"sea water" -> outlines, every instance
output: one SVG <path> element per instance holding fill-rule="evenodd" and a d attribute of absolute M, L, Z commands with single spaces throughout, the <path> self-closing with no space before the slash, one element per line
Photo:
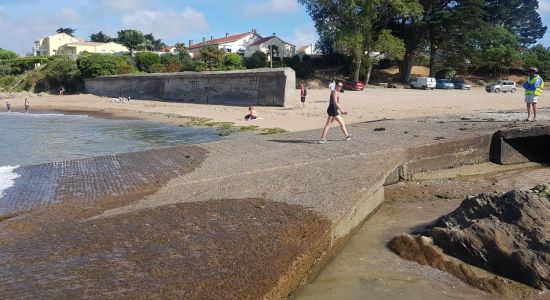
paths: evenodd
<path fill-rule="evenodd" d="M 2 112 L 0 116 L 0 199 L 3 191 L 13 184 L 18 175 L 12 171 L 18 166 L 77 159 L 120 153 L 132 152 L 159 147 L 186 144 L 193 144 L 217 140 L 221 139 L 214 128 L 203 128 L 183 127 L 139 120 L 117 120 L 96 118 L 83 115 L 68 115 L 52 113 L 44 114 L 28 114 L 12 112 Z"/>

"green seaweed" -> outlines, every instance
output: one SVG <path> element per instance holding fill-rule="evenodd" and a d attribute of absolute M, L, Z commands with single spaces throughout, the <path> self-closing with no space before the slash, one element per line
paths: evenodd
<path fill-rule="evenodd" d="M 287 130 L 281 128 L 275 127 L 277 128 L 266 128 L 262 129 L 261 135 L 265 135 L 278 134 L 288 132 Z"/>

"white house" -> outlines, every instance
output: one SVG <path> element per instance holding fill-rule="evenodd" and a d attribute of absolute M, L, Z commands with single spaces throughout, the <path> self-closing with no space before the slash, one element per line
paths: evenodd
<path fill-rule="evenodd" d="M 269 46 L 276 46 L 277 52 L 274 53 L 274 57 L 280 57 L 281 59 L 285 57 L 293 57 L 296 53 L 295 45 L 288 43 L 284 41 L 275 35 L 263 38 L 257 40 L 248 46 L 245 52 L 245 56 L 247 57 L 253 54 L 254 52 L 259 51 L 263 52 L 269 55 Z"/>
<path fill-rule="evenodd" d="M 210 40 L 206 40 L 204 37 L 202 42 L 194 45 L 192 40 L 189 41 L 188 51 L 192 56 L 198 54 L 203 47 L 212 45 L 224 50 L 229 53 L 237 53 L 246 56 L 246 51 L 248 46 L 253 43 L 257 40 L 263 38 L 258 34 L 257 34 L 255 29 L 252 29 L 252 31 L 233 35 L 226 33 L 225 37 L 219 38 L 214 39 L 212 36 Z"/>
<path fill-rule="evenodd" d="M 51 35 L 34 42 L 33 51 L 34 56 L 66 55 L 74 59 L 78 58 L 79 54 L 85 51 L 91 53 L 116 54 L 122 54 L 128 52 L 128 48 L 120 44 L 113 42 L 102 43 L 96 42 L 86 42 L 83 38 L 74 37 L 65 33 L 60 33 L 58 34 Z"/>
<path fill-rule="evenodd" d="M 315 54 L 313 44 L 309 44 L 301 47 L 295 52 L 299 55 L 310 55 Z"/>
<path fill-rule="evenodd" d="M 84 42 L 84 39 L 80 38 L 74 37 L 65 33 L 57 33 L 59 34 L 54 34 L 35 41 L 33 47 L 33 56 L 51 56 L 57 54 L 58 49 L 62 46 L 71 43 Z"/>

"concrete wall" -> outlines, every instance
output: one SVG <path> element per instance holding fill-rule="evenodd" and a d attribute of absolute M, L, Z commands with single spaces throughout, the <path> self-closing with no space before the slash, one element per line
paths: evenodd
<path fill-rule="evenodd" d="M 135 99 L 154 99 L 201 103 L 213 104 L 273 106 L 282 106 L 296 104 L 296 87 L 295 72 L 289 68 L 279 68 L 277 69 L 261 69 L 237 71 L 215 72 L 193 72 L 171 73 L 138 75 L 104 76 L 91 79 L 85 79 L 85 87 L 87 92 L 96 95 L 114 97 L 131 97 Z"/>

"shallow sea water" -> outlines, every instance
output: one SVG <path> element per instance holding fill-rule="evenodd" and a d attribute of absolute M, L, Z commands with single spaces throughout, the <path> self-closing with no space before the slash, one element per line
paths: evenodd
<path fill-rule="evenodd" d="M 442 300 L 460 299 L 469 300 L 502 299 L 502 297 L 489 294 L 467 285 L 455 277 L 439 270 L 402 259 L 387 248 L 387 244 L 392 238 L 405 232 L 409 233 L 430 223 L 439 217 L 455 209 L 467 195 L 473 195 L 482 192 L 494 192 L 501 193 L 515 188 L 522 189 L 531 188 L 538 184 L 550 182 L 550 168 L 533 168 L 528 169 L 449 179 L 440 179 L 396 184 L 385 188 L 386 200 L 375 214 L 366 221 L 343 249 L 314 280 L 297 291 L 293 298 L 301 300 L 346 299 L 415 300 L 413 299 Z M 535 296 L 531 299 L 550 299 L 550 292 Z"/>
<path fill-rule="evenodd" d="M 117 120 L 96 118 L 83 115 L 68 115 L 51 113 L 45 114 L 26 114 L 25 113 L 0 113 L 0 166 L 10 166 L 36 164 L 55 161 L 60 161 L 144 150 L 157 147 L 201 143 L 220 139 L 215 129 L 205 128 L 182 127 L 152 122 L 137 120 Z"/>

